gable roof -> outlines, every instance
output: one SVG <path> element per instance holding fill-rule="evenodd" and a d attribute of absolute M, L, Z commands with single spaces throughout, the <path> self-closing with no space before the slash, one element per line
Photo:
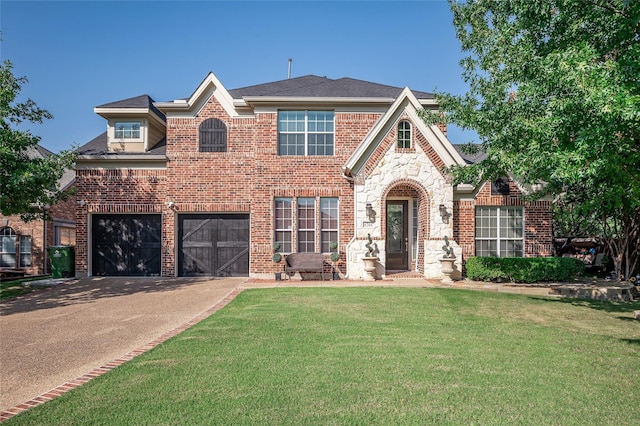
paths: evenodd
<path fill-rule="evenodd" d="M 451 144 L 436 124 L 428 127 L 416 112 L 423 107 L 420 102 L 409 88 L 405 87 L 389 109 L 376 123 L 348 160 L 343 167 L 343 174 L 347 177 L 352 177 L 360 172 L 367 160 L 372 154 L 383 138 L 390 124 L 404 111 L 408 113 L 417 128 L 427 139 L 436 153 L 447 167 L 456 163 L 461 165 L 465 162 L 458 152 L 452 148 Z"/>
<path fill-rule="evenodd" d="M 166 139 L 164 138 L 155 145 L 148 151 L 142 152 L 127 152 L 117 151 L 119 152 L 109 151 L 108 146 L 107 133 L 106 131 L 97 136 L 90 141 L 78 148 L 77 152 L 79 156 L 109 156 L 116 157 L 114 156 L 128 157 L 146 155 L 160 155 L 164 156 L 166 153 Z"/>
<path fill-rule="evenodd" d="M 404 89 L 400 88 L 346 77 L 337 80 L 312 75 L 305 76 L 230 90 L 229 94 L 235 99 L 264 96 L 277 97 L 312 97 L 343 98 L 397 98 Z M 412 91 L 416 97 L 422 99 L 434 99 L 434 94 L 418 91 Z"/>
<path fill-rule="evenodd" d="M 467 164 L 474 164 L 480 162 L 486 158 L 487 156 L 484 151 L 480 150 L 476 153 L 473 154 L 465 153 L 462 148 L 468 144 L 452 144 L 453 146 Z"/>

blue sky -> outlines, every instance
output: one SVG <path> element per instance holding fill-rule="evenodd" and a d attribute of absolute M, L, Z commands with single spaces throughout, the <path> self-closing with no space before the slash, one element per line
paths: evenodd
<path fill-rule="evenodd" d="M 41 145 L 55 152 L 85 143 L 105 130 L 107 122 L 93 112 L 94 106 L 147 93 L 158 102 L 189 97 L 211 70 L 228 90 L 287 78 L 288 59 L 292 57 L 292 77 L 312 74 L 334 78 L 348 77 L 423 91 L 440 91 L 461 94 L 466 91 L 459 64 L 462 54 L 452 24 L 452 15 L 445 0 L 398 1 L 134 1 L 0 1 L 0 58 L 13 62 L 15 75 L 29 78 L 18 99 L 31 98 L 41 107 L 50 111 L 55 118 L 44 123 L 26 126 L 41 138 Z M 450 129 L 449 138 L 455 144 L 472 140 L 472 134 Z"/>

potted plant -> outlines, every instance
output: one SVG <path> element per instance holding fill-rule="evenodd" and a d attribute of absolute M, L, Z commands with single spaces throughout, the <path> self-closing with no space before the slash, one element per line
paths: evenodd
<path fill-rule="evenodd" d="M 277 264 L 281 262 L 282 258 L 282 256 L 279 252 L 281 245 L 279 242 L 275 242 L 277 243 L 274 243 L 273 248 L 274 252 L 272 256 L 272 261 Z M 275 271 L 275 280 L 277 281 L 281 281 L 281 271 L 277 271 L 276 273 Z"/>
<path fill-rule="evenodd" d="M 442 280 L 443 283 L 449 284 L 453 283 L 451 276 L 454 270 L 454 263 L 456 259 L 453 249 L 450 245 L 449 240 L 447 236 L 444 237 L 445 244 L 442 248 L 444 252 L 444 256 L 440 259 L 442 270 L 444 277 Z"/>
<path fill-rule="evenodd" d="M 337 263 L 340 259 L 340 254 L 338 250 L 338 243 L 336 242 L 331 242 L 330 245 L 331 252 L 330 254 L 330 258 L 333 263 L 333 270 L 332 272 L 333 276 L 333 280 L 338 280 L 340 279 L 339 274 L 339 272 L 337 268 Z"/>
<path fill-rule="evenodd" d="M 378 259 L 377 255 L 379 251 L 376 243 L 373 242 L 370 234 L 367 235 L 368 241 L 366 245 L 367 251 L 364 257 L 362 258 L 364 263 L 364 274 L 363 279 L 366 281 L 375 281 L 376 277 L 375 275 L 376 265 Z"/>

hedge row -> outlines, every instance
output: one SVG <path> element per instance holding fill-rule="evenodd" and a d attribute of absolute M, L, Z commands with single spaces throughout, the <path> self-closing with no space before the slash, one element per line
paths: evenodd
<path fill-rule="evenodd" d="M 470 257 L 466 262 L 467 278 L 478 281 L 503 281 L 528 283 L 548 281 L 570 281 L 584 272 L 584 264 L 581 260 L 572 258 L 552 257 L 517 258 L 477 257 Z"/>

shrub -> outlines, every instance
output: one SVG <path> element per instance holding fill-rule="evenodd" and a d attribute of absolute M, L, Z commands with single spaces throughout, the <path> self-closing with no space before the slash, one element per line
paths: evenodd
<path fill-rule="evenodd" d="M 528 283 L 550 281 L 568 281 L 584 273 L 584 265 L 582 261 L 572 258 L 548 257 L 518 258 L 476 257 L 472 257 L 466 260 L 467 277 L 472 280 L 483 281 L 494 281 L 498 280 Z"/>

